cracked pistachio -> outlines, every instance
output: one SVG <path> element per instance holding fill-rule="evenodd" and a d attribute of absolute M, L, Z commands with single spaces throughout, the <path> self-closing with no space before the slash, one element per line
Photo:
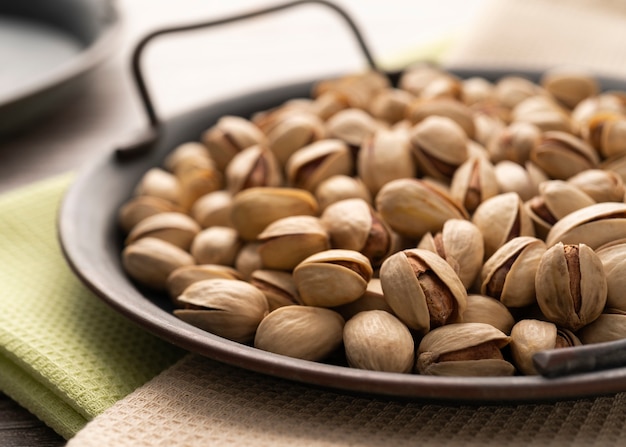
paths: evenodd
<path fill-rule="evenodd" d="M 523 206 L 523 202 L 517 193 L 503 193 L 488 199 L 480 204 L 472 216 L 472 222 L 481 230 L 485 244 L 485 257 L 488 258 L 500 247 L 513 238 L 520 236 L 533 236 L 535 235 L 532 221 Z"/>
<path fill-rule="evenodd" d="M 236 270 L 228 266 L 213 264 L 205 264 L 203 265 L 188 265 L 182 266 L 176 269 L 169 274 L 166 281 L 167 292 L 174 302 L 178 304 L 176 299 L 187 287 L 196 282 L 207 279 L 214 279 L 218 278 L 227 279 L 242 279 L 241 274 Z"/>
<path fill-rule="evenodd" d="M 584 99 L 595 96 L 599 91 L 599 87 L 597 79 L 589 73 L 580 70 L 564 69 L 553 69 L 545 72 L 542 76 L 539 84 L 561 104 L 570 109 L 574 108 Z"/>
<path fill-rule="evenodd" d="M 508 160 L 503 160 L 494 165 L 494 172 L 499 190 L 502 193 L 514 192 L 518 194 L 523 201 L 528 200 L 537 194 L 538 190 L 537 186 L 524 166 Z"/>
<path fill-rule="evenodd" d="M 328 233 L 316 216 L 289 216 L 275 221 L 268 225 L 258 237 L 258 241 L 262 244 L 258 248 L 264 269 L 291 270 L 307 257 L 315 253 L 330 249 L 330 245 Z"/>
<path fill-rule="evenodd" d="M 322 139 L 326 136 L 326 130 L 323 121 L 317 116 L 310 113 L 290 113 L 284 115 L 280 121 L 266 131 L 269 147 L 281 166 L 284 166 L 291 155 L 301 148 Z"/>
<path fill-rule="evenodd" d="M 368 203 L 361 199 L 347 199 L 329 205 L 324 211 L 320 218 L 330 237 L 331 246 L 335 248 L 359 251 L 368 258 L 373 266 L 379 266 L 382 262 L 391 252 L 393 245 L 391 230 L 376 211 Z"/>
<path fill-rule="evenodd" d="M 280 307 L 290 305 L 300 304 L 300 298 L 292 274 L 288 272 L 273 270 L 264 270 L 260 269 L 253 272 L 250 276 L 250 283 L 263 292 L 268 302 L 270 312 Z"/>
<path fill-rule="evenodd" d="M 365 139 L 371 136 L 381 125 L 378 121 L 364 110 L 354 108 L 350 108 L 338 112 L 326 121 L 326 126 L 329 138 L 337 139 L 342 141 L 352 148 L 359 148 Z"/>
<path fill-rule="evenodd" d="M 584 99 L 572 110 L 571 116 L 575 133 L 584 134 L 584 128 L 588 126 L 590 118 L 598 114 L 622 114 L 625 112 L 624 103 L 618 96 L 609 92 L 605 92 L 595 96 Z"/>
<path fill-rule="evenodd" d="M 626 240 L 622 239 L 603 246 L 597 249 L 596 253 L 602 264 L 607 283 L 607 298 L 606 307 L 626 312 L 626 295 L 624 292 L 626 289 Z"/>
<path fill-rule="evenodd" d="M 293 277 L 302 302 L 306 305 L 322 307 L 333 307 L 342 305 L 356 300 L 364 294 L 373 274 L 373 270 L 368 258 L 355 250 L 330 249 L 313 254 L 302 261 L 294 268 Z"/>
<path fill-rule="evenodd" d="M 372 202 L 372 196 L 368 188 L 360 178 L 343 175 L 336 175 L 325 180 L 319 184 L 315 191 L 315 195 L 321 211 L 325 210 L 330 204 L 346 199 L 359 198 L 371 204 Z"/>
<path fill-rule="evenodd" d="M 127 201 L 120 209 L 118 213 L 118 220 L 123 232 L 128 233 L 140 222 L 146 218 L 160 213 L 173 212 L 180 212 L 181 209 L 168 200 L 157 197 L 144 195 L 134 197 Z"/>
<path fill-rule="evenodd" d="M 569 112 L 558 104 L 551 98 L 545 95 L 537 95 L 526 99 L 521 102 L 514 107 L 511 113 L 512 121 L 532 123 L 544 132 L 549 131 L 558 131 L 568 133 L 572 131 L 572 125 Z"/>
<path fill-rule="evenodd" d="M 520 164 L 522 164 L 529 160 L 532 149 L 539 144 L 541 137 L 541 132 L 537 126 L 531 123 L 525 122 L 513 122 L 496 134 L 487 146 L 491 159 L 495 162 L 507 160 Z"/>
<path fill-rule="evenodd" d="M 379 92 L 372 100 L 368 107 L 369 113 L 376 119 L 392 124 L 402 121 L 405 117 L 408 106 L 413 100 L 414 96 L 410 93 L 401 89 L 386 89 Z"/>
<path fill-rule="evenodd" d="M 554 323 L 531 319 L 519 320 L 513 327 L 510 336 L 511 340 L 510 347 L 514 364 L 520 372 L 526 375 L 537 375 L 538 373 L 533 363 L 533 355 L 541 351 L 576 346 L 583 344 L 571 331 L 559 329 Z"/>
<path fill-rule="evenodd" d="M 346 143 L 337 139 L 327 139 L 318 141 L 302 148 L 292 155 L 287 162 L 285 169 L 287 174 L 289 184 L 298 188 L 313 192 L 321 182 L 335 175 L 351 175 L 353 170 L 353 158 L 350 150 Z"/>
<path fill-rule="evenodd" d="M 357 171 L 361 180 L 367 187 L 373 196 L 389 181 L 401 178 L 413 178 L 416 174 L 416 165 L 411 150 L 410 142 L 406 132 L 382 129 L 365 139 L 357 155 Z"/>
<path fill-rule="evenodd" d="M 186 308 L 174 310 L 174 314 L 182 320 L 194 326 L 225 338 L 243 343 L 247 343 L 253 340 L 258 326 L 269 311 L 267 300 L 262 292 L 254 286 L 244 281 L 229 279 L 206 279 L 190 285 L 177 299 Z"/>
<path fill-rule="evenodd" d="M 495 94 L 498 101 L 511 110 L 520 103 L 527 99 L 542 93 L 542 88 L 533 82 L 523 77 L 511 75 L 513 76 L 506 76 L 497 81 L 495 85 Z"/>
<path fill-rule="evenodd" d="M 361 312 L 346 322 L 343 333 L 343 337 L 346 356 L 348 363 L 351 367 L 369 370 L 402 373 L 409 373 L 413 369 L 415 350 L 413 338 L 407 326 L 391 314 L 381 310 L 370 310 Z"/>
<path fill-rule="evenodd" d="M 316 98 L 327 92 L 335 92 L 341 94 L 345 99 L 350 107 L 356 108 L 365 109 L 375 95 L 380 91 L 390 87 L 390 82 L 387 76 L 380 72 L 370 70 L 360 73 L 341 77 L 318 82 L 314 88 L 313 95 Z"/>
<path fill-rule="evenodd" d="M 477 294 L 468 294 L 467 299 L 467 306 L 463 315 L 463 323 L 484 323 L 489 324 L 506 334 L 510 334 L 511 330 L 515 323 L 515 320 L 508 308 L 500 301 L 494 298 L 488 296 Z"/>
<path fill-rule="evenodd" d="M 278 187 L 282 185 L 283 181 L 282 170 L 276 158 L 268 148 L 260 145 L 255 145 L 242 150 L 236 154 L 227 166 L 225 172 L 228 190 L 233 194 L 245 189 L 256 187 Z"/>
<path fill-rule="evenodd" d="M 458 167 L 468 159 L 467 136 L 461 127 L 451 119 L 443 116 L 430 116 L 417 123 L 410 132 L 410 140 L 412 151 L 418 163 L 419 168 L 424 174 L 440 180 L 450 180 Z"/>
<path fill-rule="evenodd" d="M 450 73 L 446 73 L 445 75 L 437 77 L 424 86 L 420 93 L 419 97 L 424 99 L 441 98 L 449 98 L 461 101 L 462 95 L 462 84 L 460 79 Z"/>
<path fill-rule="evenodd" d="M 473 139 L 476 131 L 474 121 L 474 115 L 472 110 L 466 105 L 459 101 L 449 98 L 442 98 L 422 99 L 418 98 L 411 103 L 407 111 L 407 117 L 411 123 L 415 125 L 428 118 L 434 116 L 445 117 L 455 122 L 463 131 L 467 138 Z"/>
<path fill-rule="evenodd" d="M 213 162 L 212 161 L 206 146 L 198 142 L 185 142 L 175 147 L 166 157 L 163 162 L 163 167 L 170 172 L 174 172 L 182 167 L 203 165 L 207 161 Z"/>
<path fill-rule="evenodd" d="M 510 343 L 510 337 L 489 324 L 479 323 L 459 323 L 439 327 L 426 334 L 419 344 L 418 350 L 417 369 L 420 374 L 446 376 L 512 376 L 515 372 L 515 367 L 504 359 L 501 349 Z"/>
<path fill-rule="evenodd" d="M 225 190 L 221 190 L 206 194 L 199 198 L 193 205 L 190 210 L 190 215 L 201 227 L 206 228 L 213 226 L 219 226 L 232 227 L 231 217 L 233 198 L 231 193 Z"/>
<path fill-rule="evenodd" d="M 582 127 L 581 132 L 585 140 L 590 144 L 605 158 L 621 155 L 626 153 L 626 116 L 622 114 L 610 113 L 597 113 L 589 118 L 588 122 Z"/>
<path fill-rule="evenodd" d="M 492 197 L 496 196 L 500 192 L 494 167 L 486 157 L 471 157 L 457 168 L 452 178 L 450 186 L 450 193 L 451 197 L 463 205 L 466 210 L 470 213 L 474 212 L 480 203 Z"/>
<path fill-rule="evenodd" d="M 143 285 L 155 290 L 165 290 L 167 278 L 171 272 L 182 266 L 195 264 L 194 258 L 186 251 L 164 240 L 150 237 L 144 237 L 125 247 L 122 253 L 122 262 L 125 272 L 132 278 Z"/>
<path fill-rule="evenodd" d="M 328 91 L 321 94 L 315 98 L 311 107 L 310 111 L 317 116 L 323 121 L 326 121 L 340 111 L 350 107 L 346 96 L 338 92 L 332 91 Z"/>
<path fill-rule="evenodd" d="M 313 114 L 313 107 L 314 101 L 310 98 L 295 98 L 284 102 L 278 106 L 270 109 L 258 112 L 252 115 L 251 121 L 264 133 L 269 136 L 273 129 L 280 125 L 282 121 L 292 116 L 298 116 L 302 114 Z"/>
<path fill-rule="evenodd" d="M 223 186 L 223 174 L 217 170 L 212 161 L 207 159 L 202 164 L 190 165 L 180 164 L 174 172 L 180 183 L 182 192 L 182 205 L 186 211 L 191 208 L 198 198 L 206 194 L 220 190 Z"/>
<path fill-rule="evenodd" d="M 428 232 L 436 232 L 440 230 L 448 219 L 467 219 L 468 215 L 464 208 L 453 199 L 443 190 L 434 186 L 428 181 L 416 179 L 398 179 L 389 182 L 383 186 L 376 197 L 376 208 L 390 227 L 402 236 L 418 239 Z"/>
<path fill-rule="evenodd" d="M 605 306 L 607 298 L 607 283 L 602 264 L 598 256 L 591 248 L 584 244 L 564 244 L 560 242 L 547 250 L 541 258 L 535 279 L 535 285 L 537 301 L 542 312 L 548 320 L 561 327 L 575 331 L 592 322 L 599 317 Z"/>
<path fill-rule="evenodd" d="M 135 226 L 128 235 L 125 241 L 126 245 L 131 244 L 141 238 L 150 237 L 161 239 L 171 243 L 185 250 L 188 250 L 193 240 L 201 230 L 201 228 L 196 221 L 187 215 L 179 212 L 163 212 L 151 216 L 144 219 Z"/>
<path fill-rule="evenodd" d="M 236 194 L 233 198 L 231 217 L 232 224 L 243 240 L 254 241 L 262 231 L 271 223 L 281 218 L 298 215 L 316 215 L 318 211 L 318 205 L 314 196 L 307 191 L 294 188 L 255 187 L 244 190 Z"/>
<path fill-rule="evenodd" d="M 233 265 L 238 252 L 242 243 L 235 228 L 214 226 L 202 230 L 194 238 L 190 248 L 190 252 L 198 264 L 206 264 Z"/>
<path fill-rule="evenodd" d="M 517 237 L 512 239 L 499 248 L 484 264 L 481 271 L 481 280 L 480 293 L 498 299 L 509 308 L 516 308 L 530 306 L 536 302 L 535 291 L 535 276 L 541 259 L 546 250 L 545 244 L 542 240 L 532 237 Z"/>
<path fill-rule="evenodd" d="M 456 219 L 450 219 L 444 223 L 442 230 L 436 234 L 428 233 L 420 240 L 417 248 L 424 249 L 437 253 L 451 265 L 457 273 L 466 289 L 469 289 L 473 284 L 482 267 L 484 252 L 484 244 L 482 234 L 478 228 L 468 220 Z"/>
<path fill-rule="evenodd" d="M 146 196 L 155 197 L 169 202 L 173 205 L 179 207 L 184 205 L 184 192 L 179 180 L 175 175 L 160 168 L 152 168 L 144 173 L 134 191 L 133 196 Z"/>
<path fill-rule="evenodd" d="M 566 244 L 583 243 L 594 249 L 616 240 L 626 238 L 626 203 L 604 202 L 591 205 L 568 214 L 553 225 L 546 238 L 546 245 L 551 246 L 559 242 Z"/>
<path fill-rule="evenodd" d="M 581 341 L 585 344 L 600 343 L 626 339 L 626 314 L 622 312 L 607 312 L 602 314 L 594 321 L 581 329 L 577 334 Z"/>
<path fill-rule="evenodd" d="M 466 298 L 467 294 L 463 284 L 453 268 L 437 254 L 423 249 L 410 249 L 396 253 L 385 260 L 380 269 L 380 278 L 385 298 L 397 317 L 412 329 L 425 333 L 434 328 L 447 324 L 461 321 L 466 305 Z"/>
<path fill-rule="evenodd" d="M 419 96 L 424 88 L 434 80 L 447 75 L 445 71 L 434 65 L 426 63 L 420 63 L 408 67 L 403 71 L 399 80 L 399 87 L 403 90 L 410 92 L 414 95 Z"/>
<path fill-rule="evenodd" d="M 298 305 L 282 306 L 268 314 L 258 327 L 254 341 L 254 347 L 262 350 L 295 358 L 314 361 L 320 361 L 327 357 L 341 346 L 345 321 L 337 312 L 326 308 Z"/>
<path fill-rule="evenodd" d="M 544 132 L 538 145 L 534 147 L 531 153 L 531 160 L 548 175 L 553 178 L 565 180 L 579 172 L 597 167 L 599 163 L 599 158 L 597 152 L 587 143 L 581 139 L 569 133 L 557 131 L 552 131 L 548 132 Z"/>
<path fill-rule="evenodd" d="M 609 170 L 595 169 L 590 169 L 581 172 L 571 177 L 567 180 L 570 184 L 574 185 L 584 192 L 597 202 L 623 202 L 626 191 L 623 180 L 620 175 L 615 172 Z"/>
<path fill-rule="evenodd" d="M 202 141 L 207 148 L 211 157 L 215 162 L 218 169 L 223 170 L 237 153 L 251 146 L 259 144 L 266 144 L 267 138 L 259 128 L 250 121 L 244 118 L 236 116 L 224 116 L 217 121 L 217 123 L 204 132 L 202 136 Z"/>

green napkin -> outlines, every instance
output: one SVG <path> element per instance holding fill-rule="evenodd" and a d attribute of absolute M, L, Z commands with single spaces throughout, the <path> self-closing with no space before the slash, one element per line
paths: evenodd
<path fill-rule="evenodd" d="M 0 389 L 34 414 L 68 440 L 90 420 L 173 363 L 183 355 L 183 351 L 146 333 L 116 313 L 83 286 L 70 270 L 61 253 L 56 233 L 56 219 L 62 196 L 74 176 L 66 174 L 0 196 Z"/>

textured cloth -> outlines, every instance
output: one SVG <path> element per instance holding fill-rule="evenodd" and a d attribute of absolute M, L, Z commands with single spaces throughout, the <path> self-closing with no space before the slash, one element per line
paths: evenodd
<path fill-rule="evenodd" d="M 504 405 L 479 406 L 426 404 L 416 401 L 407 402 L 382 398 L 370 398 L 295 384 L 226 366 L 198 356 L 191 355 L 102 414 L 68 443 L 68 447 L 217 446 L 260 446 L 275 447 L 301 445 L 325 447 L 352 446 L 523 446 L 534 445 L 573 446 L 596 446 L 623 445 L 626 435 L 626 394 L 550 404 Z"/>
<path fill-rule="evenodd" d="M 62 436 L 69 438 L 94 417 L 177 360 L 183 352 L 160 340 L 147 334 L 113 311 L 84 287 L 69 269 L 62 256 L 56 236 L 56 219 L 61 196 L 72 177 L 64 175 L 0 196 L 0 389 L 45 422 Z"/>

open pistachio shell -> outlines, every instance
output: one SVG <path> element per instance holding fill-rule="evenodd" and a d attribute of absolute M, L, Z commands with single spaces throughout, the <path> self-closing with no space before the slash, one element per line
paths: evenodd
<path fill-rule="evenodd" d="M 173 271 L 168 275 L 166 285 L 169 296 L 176 302 L 176 298 L 183 293 L 186 288 L 192 284 L 201 280 L 221 278 L 226 279 L 242 279 L 241 274 L 232 267 L 214 264 L 205 264 L 203 265 L 188 265 L 182 266 Z"/>
<path fill-rule="evenodd" d="M 244 189 L 255 187 L 276 187 L 281 186 L 283 182 L 282 169 L 273 153 L 266 147 L 259 145 L 255 145 L 241 151 L 235 155 L 226 167 L 225 171 L 228 189 L 233 195 Z"/>
<path fill-rule="evenodd" d="M 126 245 L 130 244 L 143 237 L 152 237 L 164 240 L 173 244 L 185 250 L 188 250 L 193 240 L 201 229 L 194 219 L 185 214 L 177 212 L 163 212 L 151 216 L 144 219 L 136 225 L 128 235 L 125 241 Z"/>
<path fill-rule="evenodd" d="M 267 132 L 269 146 L 276 158 L 283 167 L 291 155 L 301 148 L 325 137 L 326 133 L 323 122 L 319 117 L 310 113 L 285 113 L 281 120 L 270 129 Z"/>
<path fill-rule="evenodd" d="M 569 178 L 567 182 L 577 187 L 588 195 L 597 202 L 623 202 L 626 191 L 623 180 L 619 174 L 613 171 L 598 169 L 592 169 L 583 171 Z"/>
<path fill-rule="evenodd" d="M 373 134 L 380 125 L 370 114 L 363 110 L 354 108 L 350 108 L 338 112 L 326 121 L 327 132 L 329 137 L 341 140 L 352 147 L 360 147 L 364 140 Z"/>
<path fill-rule="evenodd" d="M 426 181 L 417 179 L 398 179 L 388 183 L 381 189 L 376 198 L 376 207 L 383 218 L 393 230 L 407 237 L 420 238 L 426 233 L 439 231 L 447 220 L 454 218 L 459 219 L 465 219 L 469 216 L 464 209 L 442 190 L 434 187 Z"/>
<path fill-rule="evenodd" d="M 209 332 L 232 340 L 244 343 L 252 341 L 259 324 L 269 311 L 267 301 L 262 292 L 252 285 L 242 281 L 230 279 L 208 279 L 191 284 L 176 300 L 188 308 L 175 310 L 174 314 L 180 319 Z"/>
<path fill-rule="evenodd" d="M 407 91 L 400 89 L 385 89 L 378 93 L 367 108 L 373 117 L 391 124 L 396 123 L 404 119 L 408 107 L 415 97 Z"/>
<path fill-rule="evenodd" d="M 507 160 L 520 164 L 522 164 L 529 160 L 531 151 L 540 142 L 541 132 L 537 126 L 531 123 L 525 122 L 513 122 L 498 133 L 490 140 L 487 146 L 492 162 L 497 162 Z"/>
<path fill-rule="evenodd" d="M 408 373 L 413 369 L 415 351 L 413 338 L 408 328 L 393 315 L 381 310 L 362 311 L 345 323 L 343 337 L 346 355 L 348 363 L 351 367 L 369 370 L 403 373 Z"/>
<path fill-rule="evenodd" d="M 292 274 L 288 272 L 272 270 L 256 270 L 251 274 L 250 283 L 262 291 L 266 297 L 269 306 L 270 312 L 280 307 L 290 305 L 299 304 L 300 300 L 296 286 Z"/>
<path fill-rule="evenodd" d="M 180 211 L 180 208 L 173 204 L 169 201 L 158 197 L 146 196 L 136 196 L 127 201 L 120 209 L 118 215 L 118 220 L 122 230 L 126 233 L 130 232 L 135 226 L 144 219 L 150 216 L 161 213 Z"/>
<path fill-rule="evenodd" d="M 565 180 L 579 172 L 597 167 L 599 163 L 599 157 L 595 149 L 583 140 L 567 132 L 559 131 L 548 131 L 543 134 L 540 142 L 533 149 L 531 153 L 531 160 L 536 164 L 552 178 Z"/>
<path fill-rule="evenodd" d="M 370 262 L 365 256 L 358 252 L 351 250 L 331 249 L 311 255 L 298 264 L 293 271 L 294 280 L 302 302 L 306 305 L 322 307 L 333 307 L 342 305 L 356 300 L 364 294 L 373 272 Z"/>
<path fill-rule="evenodd" d="M 555 99 L 568 108 L 572 109 L 584 99 L 595 96 L 599 90 L 599 86 L 598 82 L 594 76 L 588 73 L 579 70 L 565 69 L 554 69 L 545 72 L 540 81 L 545 90 L 551 94 Z"/>
<path fill-rule="evenodd" d="M 571 120 L 567 109 L 563 108 L 547 95 L 536 95 L 525 99 L 518 103 L 513 109 L 511 115 L 513 121 L 530 123 L 536 126 L 543 131 L 548 131 L 571 132 L 572 128 Z"/>
<path fill-rule="evenodd" d="M 258 327 L 254 341 L 254 346 L 259 349 L 295 358 L 314 361 L 322 360 L 338 348 L 341 344 L 343 337 L 343 329 L 345 322 L 338 313 L 330 309 L 308 306 L 293 305 L 280 307 L 266 316 Z"/>
<path fill-rule="evenodd" d="M 473 113 L 469 107 L 461 102 L 451 98 L 444 97 L 440 98 L 418 98 L 410 104 L 407 113 L 407 117 L 414 125 L 432 116 L 436 116 L 449 118 L 462 128 L 467 138 L 474 138 L 476 132 Z"/>
<path fill-rule="evenodd" d="M 450 195 L 453 199 L 462 204 L 469 213 L 473 213 L 482 202 L 490 198 L 495 196 L 500 192 L 494 167 L 486 157 L 471 157 L 457 168 L 452 178 L 450 188 Z"/>

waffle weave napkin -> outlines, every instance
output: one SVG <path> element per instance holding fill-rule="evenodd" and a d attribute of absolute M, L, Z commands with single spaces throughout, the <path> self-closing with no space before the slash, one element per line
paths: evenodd
<path fill-rule="evenodd" d="M 147 334 L 113 311 L 83 286 L 70 270 L 63 258 L 56 236 L 56 219 L 61 196 L 73 178 L 70 174 L 50 179 L 0 196 L 0 389 L 45 422 L 62 436 L 70 438 L 90 420 L 173 363 L 184 353 L 180 350 Z"/>

